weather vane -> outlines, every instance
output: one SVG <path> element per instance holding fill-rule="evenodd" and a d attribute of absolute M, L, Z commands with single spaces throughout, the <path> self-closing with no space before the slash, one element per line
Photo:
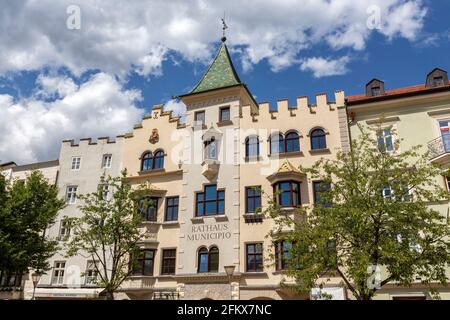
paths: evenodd
<path fill-rule="evenodd" d="M 222 26 L 223 32 L 223 36 L 221 40 L 223 41 L 221 42 L 225 42 L 226 41 L 226 37 L 225 30 L 229 27 L 226 25 L 225 18 L 225 13 L 224 11 L 224 15 L 222 19 L 221 18 L 222 22 L 223 28 Z"/>

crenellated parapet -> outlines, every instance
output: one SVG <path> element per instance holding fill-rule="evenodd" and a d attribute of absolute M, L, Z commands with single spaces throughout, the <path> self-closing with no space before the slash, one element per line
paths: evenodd
<path fill-rule="evenodd" d="M 253 121 L 258 121 L 258 118 L 262 116 L 270 115 L 270 119 L 275 120 L 285 115 L 292 117 L 301 117 L 307 114 L 312 114 L 321 115 L 335 111 L 339 108 L 345 108 L 344 92 L 340 90 L 334 92 L 334 101 L 329 101 L 326 93 L 317 94 L 315 101 L 310 101 L 307 96 L 299 96 L 296 100 L 296 104 L 293 105 L 289 103 L 288 99 L 281 99 L 277 101 L 275 106 L 272 107 L 269 102 L 262 102 L 258 104 L 258 113 L 250 113 L 250 106 L 243 106 L 243 117 L 253 117 Z"/>
<path fill-rule="evenodd" d="M 74 147 L 94 145 L 109 144 L 114 144 L 124 139 L 126 135 L 118 135 L 114 138 L 116 139 L 107 136 L 99 137 L 95 139 L 93 138 L 81 138 L 77 143 L 75 139 L 71 139 L 63 140 L 62 142 L 63 146 Z"/>

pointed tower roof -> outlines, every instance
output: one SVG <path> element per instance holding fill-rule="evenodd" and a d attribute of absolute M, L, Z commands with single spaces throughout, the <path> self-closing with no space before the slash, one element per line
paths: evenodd
<path fill-rule="evenodd" d="M 200 81 L 196 86 L 190 93 L 197 93 L 241 84 L 241 80 L 237 74 L 231 59 L 226 45 L 224 41 L 223 41 L 214 59 L 210 65 L 208 69 Z"/>

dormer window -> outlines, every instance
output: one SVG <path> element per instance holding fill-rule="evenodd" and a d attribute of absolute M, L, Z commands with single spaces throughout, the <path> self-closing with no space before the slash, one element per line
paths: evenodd
<path fill-rule="evenodd" d="M 443 76 L 437 76 L 433 78 L 433 86 L 437 87 L 438 86 L 443 86 L 444 84 L 444 80 Z"/>
<path fill-rule="evenodd" d="M 371 95 L 374 96 L 379 96 L 381 93 L 381 89 L 378 85 L 377 87 L 372 87 L 371 90 Z"/>

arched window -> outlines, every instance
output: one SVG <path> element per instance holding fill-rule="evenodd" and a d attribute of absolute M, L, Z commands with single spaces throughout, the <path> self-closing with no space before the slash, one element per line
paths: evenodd
<path fill-rule="evenodd" d="M 260 152 L 259 139 L 259 137 L 257 136 L 250 136 L 246 138 L 245 145 L 245 154 L 247 158 L 258 157 Z"/>
<path fill-rule="evenodd" d="M 312 131 L 310 135 L 311 143 L 311 149 L 314 150 L 318 150 L 325 149 L 327 148 L 326 141 L 326 135 L 323 129 L 316 129 Z"/>
<path fill-rule="evenodd" d="M 151 151 L 149 151 L 143 154 L 141 162 L 141 171 L 149 171 L 159 169 L 163 169 L 164 167 L 164 152 L 163 150 L 159 150 L 154 154 L 153 155 Z"/>
<path fill-rule="evenodd" d="M 219 264 L 219 251 L 217 247 L 213 246 L 209 250 L 205 247 L 201 247 L 198 251 L 198 273 L 217 272 L 218 272 Z"/>
<path fill-rule="evenodd" d="M 299 135 L 295 132 L 292 131 L 292 132 L 287 133 L 285 139 L 285 152 L 296 152 L 300 151 Z"/>
<path fill-rule="evenodd" d="M 155 153 L 153 161 L 154 165 L 153 169 L 163 169 L 164 167 L 164 151 L 160 150 Z"/>
<path fill-rule="evenodd" d="M 271 154 L 276 154 L 283 153 L 284 151 L 284 140 L 282 134 L 278 133 L 277 134 L 273 134 L 270 139 L 270 148 Z"/>
<path fill-rule="evenodd" d="M 152 170 L 153 166 L 153 157 L 152 152 L 147 152 L 142 156 L 142 160 L 141 171 L 147 171 Z"/>

